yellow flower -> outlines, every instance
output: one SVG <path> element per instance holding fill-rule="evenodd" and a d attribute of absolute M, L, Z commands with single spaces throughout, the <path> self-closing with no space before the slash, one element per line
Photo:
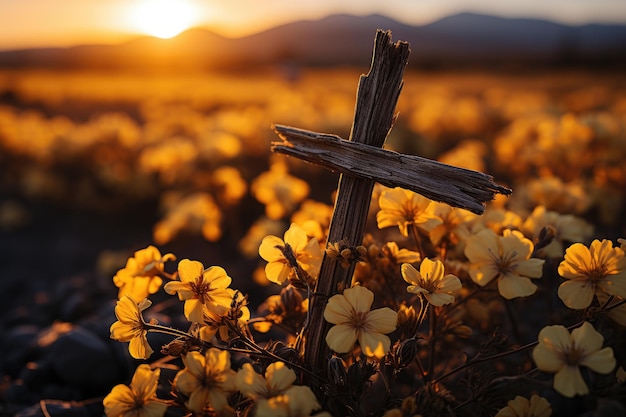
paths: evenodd
<path fill-rule="evenodd" d="M 222 232 L 221 227 L 222 217 L 222 213 L 213 196 L 206 192 L 197 192 L 190 195 L 184 196 L 178 193 L 173 192 L 165 195 L 161 204 L 165 207 L 166 213 L 164 218 L 157 222 L 153 229 L 153 238 L 156 243 L 161 244 L 166 244 L 182 231 L 187 230 L 195 232 L 200 232 L 205 239 L 212 242 L 218 241 L 221 237 Z"/>
<path fill-rule="evenodd" d="M 307 233 L 310 236 L 316 237 L 320 241 L 325 240 L 327 231 L 333 214 L 333 206 L 312 200 L 309 199 L 302 202 L 298 211 L 291 216 L 291 222 L 300 225 Z"/>
<path fill-rule="evenodd" d="M 503 408 L 497 413 L 495 417 L 550 417 L 552 414 L 552 410 L 549 402 L 544 398 L 537 395 L 533 395 L 530 400 L 521 396 L 517 396 L 512 400 L 508 402 L 507 406 Z"/>
<path fill-rule="evenodd" d="M 254 370 L 253 366 L 249 363 L 244 364 L 237 374 L 237 387 L 242 394 L 247 397 L 254 400 L 265 399 L 279 395 L 284 394 L 286 390 L 292 386 L 296 379 L 296 375 L 294 371 L 290 369 L 282 362 L 274 362 L 267 367 L 264 378 Z"/>
<path fill-rule="evenodd" d="M 614 248 L 612 242 L 608 240 L 594 240 L 588 249 L 584 244 L 577 243 L 570 246 L 566 251 L 565 257 L 558 267 L 558 273 L 567 280 L 559 286 L 558 295 L 567 307 L 574 309 L 583 309 L 589 306 L 593 300 L 594 294 L 602 292 L 626 299 L 626 259 L 621 248 Z"/>
<path fill-rule="evenodd" d="M 251 192 L 257 200 L 265 205 L 265 211 L 267 217 L 274 220 L 282 218 L 286 215 L 293 211 L 297 204 L 306 198 L 310 190 L 308 183 L 289 174 L 287 164 L 283 161 L 279 160 L 271 164 L 269 171 L 262 173 L 251 182 Z"/>
<path fill-rule="evenodd" d="M 199 330 L 199 335 L 201 339 L 210 342 L 216 334 L 219 340 L 226 342 L 230 341 L 233 336 L 234 332 L 232 328 L 242 329 L 247 323 L 250 318 L 250 312 L 247 306 L 247 300 L 240 291 L 236 291 L 231 302 L 231 306 L 229 310 L 225 312 L 222 316 L 216 316 L 205 307 L 204 310 L 204 322 L 202 326 Z"/>
<path fill-rule="evenodd" d="M 593 227 L 583 220 L 572 215 L 563 215 L 559 213 L 551 211 L 547 211 L 544 206 L 537 206 L 523 224 L 523 228 L 529 237 L 538 237 L 543 228 L 550 228 L 554 234 L 553 240 L 546 246 L 540 249 L 540 253 L 551 258 L 562 258 L 564 249 L 563 246 L 563 241 L 572 242 L 581 242 L 587 240 L 593 232 Z"/>
<path fill-rule="evenodd" d="M 376 215 L 378 227 L 380 229 L 387 227 L 397 226 L 403 236 L 408 236 L 408 226 L 413 224 L 427 231 L 442 223 L 441 219 L 437 218 L 428 210 L 431 200 L 411 191 L 396 187 L 396 188 L 383 191 L 380 196 L 378 201 L 380 210 Z"/>
<path fill-rule="evenodd" d="M 606 374 L 612 371 L 617 364 L 611 347 L 602 348 L 604 337 L 594 329 L 590 323 L 584 322 L 582 326 L 569 333 L 565 327 L 560 325 L 546 326 L 540 332 L 538 338 L 539 344 L 534 348 L 532 355 L 538 369 L 547 372 L 556 373 L 553 386 L 556 391 L 567 397 L 572 397 L 578 394 L 583 395 L 590 392 L 582 377 L 579 366 L 584 366 L 596 372 Z"/>
<path fill-rule="evenodd" d="M 397 264 L 406 263 L 415 263 L 420 261 L 421 256 L 419 252 L 411 251 L 404 248 L 400 250 L 396 242 L 391 241 L 383 245 L 382 251 L 392 260 Z"/>
<path fill-rule="evenodd" d="M 499 236 L 490 229 L 484 229 L 467 240 L 465 254 L 470 262 L 469 271 L 472 280 L 480 286 L 484 286 L 497 279 L 499 293 L 506 299 L 528 296 L 534 293 L 537 287 L 528 278 L 538 278 L 542 277 L 544 260 L 529 258 L 533 250 L 533 243 L 518 231 L 504 230 L 504 236 Z"/>
<path fill-rule="evenodd" d="M 272 397 L 258 403 L 255 410 L 254 417 L 306 417 L 310 416 L 312 411 L 319 409 L 320 405 L 311 389 L 307 386 L 293 386 L 286 390 L 284 394 Z M 324 415 L 322 412 L 320 415 Z"/>
<path fill-rule="evenodd" d="M 217 194 L 221 202 L 227 206 L 234 206 L 243 198 L 247 191 L 248 186 L 246 182 L 242 177 L 240 172 L 237 168 L 229 166 L 222 166 L 212 172 L 212 176 L 211 181 L 213 185 L 217 190 Z"/>
<path fill-rule="evenodd" d="M 141 312 L 150 306 L 151 302 L 147 299 L 143 299 L 138 305 L 131 297 L 127 296 L 117 301 L 115 309 L 115 314 L 118 320 L 110 326 L 110 337 L 121 342 L 129 342 L 129 351 L 132 357 L 136 359 L 146 359 L 150 357 L 153 352 L 146 338 L 147 332 L 146 325 L 141 314 Z"/>
<path fill-rule="evenodd" d="M 236 390 L 236 372 L 231 369 L 230 356 L 229 352 L 210 347 L 204 355 L 198 352 L 189 352 L 182 358 L 185 368 L 177 373 L 172 384 L 189 399 L 184 404 L 192 411 L 199 413 L 208 405 L 219 413 L 228 403 L 228 396 Z"/>
<path fill-rule="evenodd" d="M 296 379 L 296 373 L 285 366 L 284 362 L 275 362 L 268 366 L 265 373 L 265 378 L 255 372 L 251 364 L 245 364 L 237 375 L 237 387 L 242 394 L 256 402 L 256 407 L 254 413 L 254 417 L 274 416 L 281 415 L 298 417 L 299 416 L 309 416 L 312 411 L 321 407 L 309 387 L 302 386 L 291 386 Z"/>
<path fill-rule="evenodd" d="M 288 403 L 289 417 L 306 417 L 310 416 L 312 411 L 319 409 L 321 407 L 310 387 L 297 385 L 298 386 L 293 386 L 286 391 L 285 396 L 289 399 Z"/>
<path fill-rule="evenodd" d="M 209 267 L 205 270 L 203 264 L 197 261 L 192 261 L 184 258 L 178 265 L 178 274 L 180 281 L 168 282 L 163 289 L 169 294 L 178 293 L 179 300 L 185 300 L 184 313 L 186 318 L 193 323 L 201 323 L 203 319 L 203 307 L 218 317 L 229 309 L 235 292 L 228 287 L 232 281 L 223 268 L 216 266 Z"/>
<path fill-rule="evenodd" d="M 138 302 L 157 292 L 161 286 L 162 282 L 162 278 L 157 274 L 164 273 L 164 263 L 171 260 L 175 260 L 175 256 L 170 253 L 162 256 L 159 250 L 153 246 L 149 246 L 146 248 L 135 252 L 133 257 L 128 259 L 125 267 L 119 270 L 113 278 L 114 284 L 119 288 L 118 299 L 122 299 L 126 294 Z"/>
<path fill-rule="evenodd" d="M 264 238 L 259 248 L 259 255 L 268 262 L 265 268 L 267 278 L 272 282 L 281 285 L 287 280 L 292 273 L 297 264 L 313 278 L 316 278 L 319 272 L 323 255 L 318 242 L 315 238 L 308 239 L 306 232 L 293 222 L 290 227 L 284 234 L 284 241 L 278 237 L 271 235 Z"/>
<path fill-rule="evenodd" d="M 357 339 L 363 352 L 368 356 L 374 356 L 381 359 L 390 348 L 390 338 L 384 335 L 395 330 L 397 322 L 397 313 L 386 307 L 370 311 L 374 295 L 371 291 L 364 287 L 358 286 L 344 290 L 343 294 L 337 294 L 330 298 L 324 312 L 324 318 L 330 323 L 335 325 L 329 331 L 326 337 L 326 341 L 330 348 L 338 353 L 346 353 L 351 352 Z"/>
<path fill-rule="evenodd" d="M 482 216 L 477 216 L 471 227 L 471 232 L 476 234 L 486 228 L 493 230 L 495 233 L 499 234 L 507 229 L 516 230 L 521 228 L 523 221 L 519 215 L 511 211 L 498 207 L 489 207 Z"/>
<path fill-rule="evenodd" d="M 159 368 L 151 370 L 149 365 L 143 364 L 137 367 L 129 386 L 122 384 L 116 385 L 108 395 L 103 400 L 105 411 L 107 417 L 160 417 L 164 415 L 167 405 L 156 397 L 156 393 L 160 372 Z"/>
<path fill-rule="evenodd" d="M 460 281 L 456 276 L 449 274 L 444 276 L 444 266 L 442 262 L 438 260 L 432 261 L 426 257 L 421 263 L 419 272 L 409 263 L 402 264 L 401 269 L 402 276 L 407 283 L 412 284 L 407 287 L 407 291 L 425 297 L 429 303 L 435 306 L 440 306 L 451 303 L 455 300 L 452 294 L 458 291 L 463 287 Z"/>
<path fill-rule="evenodd" d="M 457 243 L 461 237 L 469 236 L 469 222 L 477 217 L 477 215 L 466 210 L 452 207 L 447 204 L 438 202 L 432 202 L 428 209 L 435 216 L 443 222 L 437 225 L 429 231 L 429 236 L 432 243 L 437 246 L 446 236 L 453 243 Z"/>

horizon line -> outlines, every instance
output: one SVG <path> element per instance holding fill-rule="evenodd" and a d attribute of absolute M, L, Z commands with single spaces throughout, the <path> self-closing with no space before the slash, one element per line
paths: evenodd
<path fill-rule="evenodd" d="M 178 38 L 188 32 L 196 30 L 201 30 L 209 32 L 226 39 L 245 39 L 281 27 L 306 22 L 318 22 L 332 17 L 341 16 L 360 18 L 365 18 L 377 16 L 388 19 L 403 25 L 415 28 L 427 26 L 448 18 L 461 15 L 470 15 L 490 17 L 506 20 L 528 20 L 541 21 L 571 28 L 597 25 L 604 26 L 626 26 L 626 22 L 609 22 L 593 21 L 578 24 L 566 23 L 547 17 L 519 16 L 507 16 L 469 11 L 461 11 L 444 15 L 424 23 L 415 24 L 381 13 L 373 13 L 360 15 L 351 13 L 331 13 L 320 18 L 302 19 L 295 19 L 267 26 L 260 29 L 238 35 L 227 35 L 228 30 L 221 29 L 215 25 L 198 25 L 190 27 L 170 38 L 163 38 L 141 33 L 113 33 L 108 36 L 114 36 L 116 40 L 108 42 L 104 41 L 89 41 L 70 43 L 8 47 L 0 47 L 0 52 L 6 52 L 49 49 L 70 49 L 75 47 L 92 46 L 117 46 L 139 39 L 152 39 L 167 42 Z"/>

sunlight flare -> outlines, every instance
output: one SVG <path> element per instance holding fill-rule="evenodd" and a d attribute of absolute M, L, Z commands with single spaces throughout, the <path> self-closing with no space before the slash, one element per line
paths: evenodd
<path fill-rule="evenodd" d="M 134 7 L 131 13 L 131 20 L 134 27 L 139 31 L 146 34 L 164 39 L 171 38 L 192 27 L 195 23 L 195 17 L 197 14 L 192 3 L 182 0 L 143 0 Z"/>

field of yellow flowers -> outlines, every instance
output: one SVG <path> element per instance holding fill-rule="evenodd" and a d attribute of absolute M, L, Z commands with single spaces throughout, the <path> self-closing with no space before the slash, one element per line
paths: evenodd
<path fill-rule="evenodd" d="M 409 191 L 375 186 L 365 240 L 356 246 L 326 241 L 338 175 L 270 152 L 273 122 L 349 137 L 358 79 L 364 68 L 177 75 L 80 72 L 0 71 L 0 259 L 3 267 L 0 309 L 0 416 L 295 416 L 609 416 L 626 414 L 626 215 L 626 79 L 616 73 L 556 70 L 532 73 L 407 73 L 397 109 L 399 115 L 385 147 L 490 174 L 497 182 L 513 189 L 513 195 L 495 199 L 480 216 L 431 201 Z M 298 352 L 309 325 L 307 311 L 323 255 L 356 265 L 352 286 L 329 298 L 324 317 L 330 328 L 325 340 L 332 355 L 324 372 L 304 368 Z"/>

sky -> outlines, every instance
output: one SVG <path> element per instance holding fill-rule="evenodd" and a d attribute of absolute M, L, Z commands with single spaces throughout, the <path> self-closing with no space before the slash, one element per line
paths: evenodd
<path fill-rule="evenodd" d="M 593 23 L 611 23 L 626 24 L 626 0 L 385 0 L 316 0 L 312 1 L 274 0 L 0 0 L 0 50 L 96 43 L 118 43 L 141 34 L 168 37 L 190 27 L 207 27 L 225 36 L 236 37 L 248 35 L 290 21 L 308 19 L 313 20 L 337 13 L 361 15 L 383 14 L 405 23 L 418 25 L 432 22 L 447 15 L 462 12 L 475 12 L 510 17 L 526 17 L 547 19 L 570 25 Z M 159 6 L 170 9 L 159 13 Z"/>

